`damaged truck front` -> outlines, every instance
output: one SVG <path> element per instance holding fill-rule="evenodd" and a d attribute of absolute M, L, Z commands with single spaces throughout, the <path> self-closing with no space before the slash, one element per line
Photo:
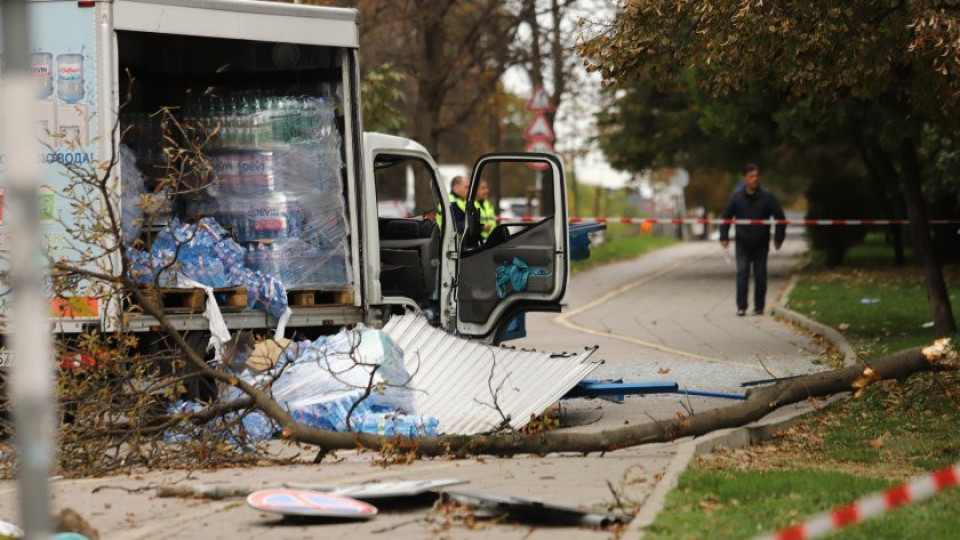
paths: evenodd
<path fill-rule="evenodd" d="M 428 152 L 416 142 L 395 136 L 362 132 L 358 23 L 356 10 L 237 0 L 102 0 L 87 2 L 57 0 L 31 2 L 33 69 L 37 83 L 38 132 L 43 166 L 40 213 L 50 261 L 102 275 L 119 275 L 125 255 L 128 275 L 144 287 L 146 300 L 161 308 L 174 327 L 204 344 L 213 324 L 222 331 L 284 329 L 313 337 L 360 321 L 379 328 L 392 316 L 414 310 L 450 333 L 496 342 L 525 311 L 558 311 L 567 284 L 569 243 L 562 162 L 551 154 L 502 154 L 480 157 L 472 174 L 465 231 L 456 231 L 447 184 Z M 58 332 L 74 335 L 92 328 L 156 332 L 158 321 L 82 272 L 51 294 L 50 312 Z M 500 184 L 500 194 L 538 198 L 539 217 L 531 221 L 482 225 L 473 206 L 481 180 Z M 12 234 L 0 221 L 0 241 Z"/>

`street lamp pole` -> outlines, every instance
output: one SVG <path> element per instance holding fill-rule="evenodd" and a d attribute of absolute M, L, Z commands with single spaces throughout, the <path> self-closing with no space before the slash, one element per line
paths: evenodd
<path fill-rule="evenodd" d="M 4 62 L 0 92 L 0 113 L 3 119 L 0 146 L 6 157 L 4 207 L 9 218 L 10 244 L 9 278 L 6 284 L 12 294 L 12 304 L 7 314 L 7 344 L 13 353 L 10 381 L 10 395 L 13 405 L 16 454 L 18 462 L 19 494 L 23 528 L 28 539 L 47 539 L 51 533 L 49 480 L 55 454 L 55 415 L 50 335 L 47 320 L 44 280 L 45 272 L 41 243 L 38 201 L 39 167 L 33 104 L 37 98 L 30 64 L 30 41 L 28 4 L 27 0 L 1 0 Z"/>

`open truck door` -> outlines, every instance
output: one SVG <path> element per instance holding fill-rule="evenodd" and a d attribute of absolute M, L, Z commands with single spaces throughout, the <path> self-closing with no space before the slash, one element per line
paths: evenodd
<path fill-rule="evenodd" d="M 459 244 L 457 291 L 457 332 L 462 335 L 495 341 L 513 319 L 527 311 L 558 311 L 566 289 L 569 272 L 569 241 L 565 182 L 562 162 L 556 155 L 536 153 L 486 154 L 475 164 L 466 209 L 466 226 Z M 515 201 L 506 211 L 499 203 L 503 200 Z"/>

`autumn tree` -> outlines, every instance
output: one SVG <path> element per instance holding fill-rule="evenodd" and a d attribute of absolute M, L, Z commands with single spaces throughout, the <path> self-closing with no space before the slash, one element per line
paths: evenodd
<path fill-rule="evenodd" d="M 708 95 L 737 102 L 760 94 L 794 105 L 806 102 L 819 112 L 820 129 L 851 126 L 850 119 L 866 122 L 859 134 L 880 174 L 898 183 L 909 219 L 912 241 L 925 269 L 927 294 L 936 329 L 943 332 L 957 331 L 940 263 L 933 248 L 928 209 L 922 194 L 923 183 L 935 170 L 936 153 L 922 144 L 928 133 L 955 142 L 960 104 L 960 12 L 954 4 L 932 0 L 869 0 L 858 2 L 811 3 L 794 1 L 708 0 L 700 2 L 639 0 L 626 3 L 613 30 L 587 42 L 582 48 L 589 68 L 599 71 L 608 82 L 625 81 L 644 73 L 661 89 L 681 89 L 690 75 L 696 88 Z M 861 115 L 837 118 L 836 111 L 863 111 Z"/>

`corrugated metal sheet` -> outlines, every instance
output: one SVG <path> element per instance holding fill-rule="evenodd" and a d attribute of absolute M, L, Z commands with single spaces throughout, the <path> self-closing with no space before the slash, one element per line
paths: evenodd
<path fill-rule="evenodd" d="M 409 386 L 414 389 L 417 413 L 436 417 L 439 421 L 439 432 L 450 434 L 474 434 L 492 431 L 503 425 L 507 419 L 510 426 L 518 430 L 529 422 L 531 415 L 537 415 L 556 402 L 603 362 L 587 360 L 597 348 L 590 348 L 578 354 L 560 355 L 494 346 L 460 338 L 430 325 L 423 316 L 410 314 L 392 318 L 383 329 L 403 350 L 406 367 L 412 376 Z"/>

